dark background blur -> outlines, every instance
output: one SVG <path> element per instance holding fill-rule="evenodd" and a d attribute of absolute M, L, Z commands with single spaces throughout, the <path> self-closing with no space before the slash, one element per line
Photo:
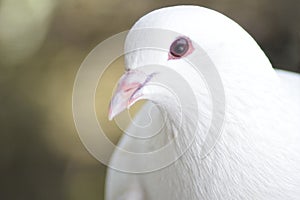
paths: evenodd
<path fill-rule="evenodd" d="M 49 200 L 57 199 L 78 200 L 82 199 L 101 200 L 104 195 L 105 167 L 90 156 L 81 143 L 74 126 L 71 107 L 72 99 L 72 88 L 76 73 L 81 63 L 88 53 L 101 41 L 112 35 L 130 28 L 134 22 L 149 11 L 165 6 L 183 4 L 193 4 L 202 5 L 220 11 L 236 21 L 246 29 L 257 41 L 268 56 L 275 67 L 300 72 L 300 0 L 253 0 L 249 1 L 233 0 L 214 1 L 168 0 L 62 0 L 0 0 L 0 121 L 1 131 L 0 146 L 0 199 Z M 121 133 L 115 125 L 107 120 L 108 97 L 106 102 L 101 103 L 97 108 L 98 116 L 108 131 L 112 140 L 116 142 Z M 122 65 L 118 63 L 102 81 L 108 85 L 101 89 L 109 96 L 114 83 L 123 70 Z"/>

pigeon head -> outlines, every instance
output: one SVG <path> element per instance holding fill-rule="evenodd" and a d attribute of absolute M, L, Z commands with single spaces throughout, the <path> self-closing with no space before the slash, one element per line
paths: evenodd
<path fill-rule="evenodd" d="M 240 26 L 225 16 L 217 12 L 205 8 L 194 6 L 176 6 L 156 10 L 146 15 L 136 22 L 128 34 L 125 43 L 125 73 L 120 79 L 115 93 L 111 101 L 109 115 L 110 120 L 119 113 L 141 99 L 145 99 L 153 101 L 167 109 L 171 109 L 175 114 L 177 105 L 186 104 L 190 107 L 187 112 L 190 113 L 191 109 L 200 109 L 200 112 L 208 114 L 211 106 L 210 100 L 212 91 L 207 86 L 207 81 L 205 76 L 210 76 L 212 82 L 215 77 L 208 71 L 214 69 L 222 81 L 222 87 L 229 88 L 234 88 L 242 91 L 255 90 L 255 84 L 260 85 L 264 80 L 269 79 L 263 74 L 273 74 L 268 60 L 256 43 Z M 241 79 L 245 85 L 240 85 Z M 259 72 L 262 76 L 257 78 Z M 252 80 L 255 76 L 255 82 Z"/>
<path fill-rule="evenodd" d="M 113 154 L 107 179 L 107 189 L 108 199 L 225 199 L 299 199 L 299 161 L 299 120 L 299 75 L 281 71 L 282 80 L 278 78 L 268 59 L 254 40 L 243 28 L 225 16 L 212 10 L 195 6 L 176 6 L 156 10 L 139 19 L 129 32 L 125 42 L 125 73 L 120 79 L 110 105 L 109 118 L 111 119 L 119 113 L 141 99 L 150 100 L 141 110 L 125 132 Z M 149 115 L 151 124 L 139 127 L 139 122 L 146 122 Z M 152 101 L 158 109 L 149 111 L 153 106 Z M 135 184 L 142 187 L 130 187 Z"/>

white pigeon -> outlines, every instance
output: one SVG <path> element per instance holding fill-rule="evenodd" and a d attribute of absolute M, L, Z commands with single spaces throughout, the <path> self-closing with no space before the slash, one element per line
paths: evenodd
<path fill-rule="evenodd" d="M 117 169 L 108 169 L 106 183 L 106 200 L 113 200 L 218 200 L 222 199 L 267 200 L 300 200 L 300 74 L 273 69 L 268 59 L 255 41 L 246 31 L 233 21 L 220 13 L 206 8 L 195 6 L 175 6 L 156 10 L 146 15 L 135 23 L 128 35 L 125 44 L 125 51 L 136 50 L 125 56 L 126 71 L 120 80 L 110 106 L 110 119 L 142 98 L 149 100 L 136 116 L 134 121 L 142 123 L 149 120 L 149 109 L 151 109 L 152 122 L 144 129 L 131 124 L 127 130 L 132 135 L 146 137 L 159 128 L 162 119 L 160 111 L 166 112 L 163 119 L 165 125 L 157 136 L 144 139 L 124 134 L 119 143 L 119 147 L 128 151 L 146 153 L 159 149 L 178 136 L 184 140 L 194 134 L 195 138 L 190 145 L 184 145 L 186 141 L 175 142 L 174 151 L 184 152 L 175 162 L 160 168 L 153 160 L 146 158 L 133 161 L 116 150 L 111 159 L 111 165 L 121 167 Z M 219 75 L 224 92 L 225 116 L 220 134 L 212 148 L 204 157 L 201 156 L 208 127 L 215 131 L 219 130 L 211 119 L 213 112 L 222 112 L 222 106 L 213 108 L 212 98 L 214 90 L 209 90 L 207 84 L 208 77 L 194 70 L 198 69 L 202 70 L 206 68 L 215 68 Z M 162 36 L 162 50 L 167 48 L 169 52 L 144 48 L 145 44 L 156 44 L 160 35 L 153 33 L 152 29 L 172 32 L 169 37 Z M 124 169 L 142 169 L 147 173 L 126 173 Z M 195 61 L 196 48 L 200 48 L 195 62 L 202 66 L 192 66 L 187 60 Z M 184 109 L 179 111 L 176 96 L 178 96 Z M 186 81 L 175 80 L 176 74 Z M 161 86 L 153 83 L 162 81 L 165 85 Z M 173 70 L 174 74 L 168 72 L 167 68 Z M 147 30 L 140 33 L 133 30 Z M 172 90 L 180 94 L 172 95 Z M 155 104 L 158 109 L 150 108 Z M 185 91 L 192 91 L 191 96 Z"/>

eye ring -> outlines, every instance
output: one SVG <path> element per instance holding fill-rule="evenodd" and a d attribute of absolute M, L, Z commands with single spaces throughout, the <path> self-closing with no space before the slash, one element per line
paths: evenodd
<path fill-rule="evenodd" d="M 193 49 L 192 44 L 190 39 L 186 37 L 179 37 L 175 40 L 174 40 L 170 47 L 169 52 L 169 59 L 178 59 L 182 57 L 187 55 L 192 52 Z"/>

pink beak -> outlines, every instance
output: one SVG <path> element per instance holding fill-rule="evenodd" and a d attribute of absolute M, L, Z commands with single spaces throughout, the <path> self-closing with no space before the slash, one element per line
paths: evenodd
<path fill-rule="evenodd" d="M 149 82 L 155 73 L 148 75 L 141 71 L 135 70 L 131 70 L 127 72 L 119 79 L 117 88 L 111 100 L 109 108 L 109 120 L 111 120 L 117 115 L 124 110 L 132 105 L 137 101 L 141 99 L 142 99 L 143 94 L 141 90 L 146 84 L 148 82 Z"/>

